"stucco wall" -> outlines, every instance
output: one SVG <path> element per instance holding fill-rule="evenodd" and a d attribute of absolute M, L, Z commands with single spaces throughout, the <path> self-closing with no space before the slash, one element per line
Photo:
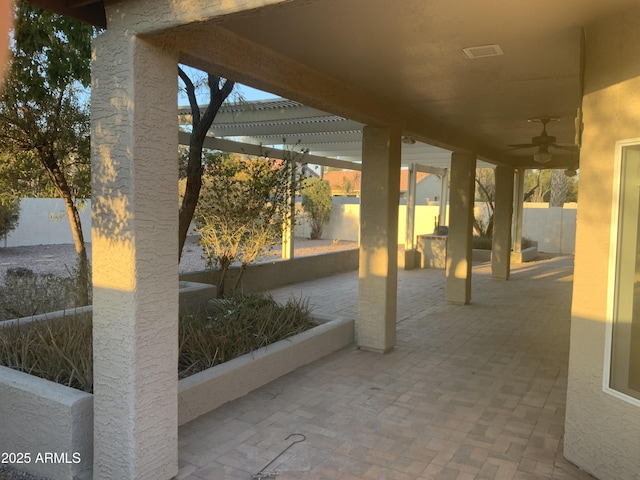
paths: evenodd
<path fill-rule="evenodd" d="M 568 459 L 602 480 L 640 479 L 640 408 L 603 391 L 603 379 L 608 290 L 608 277 L 613 177 L 616 141 L 640 137 L 640 29 L 640 9 L 636 9 L 587 28 L 583 144 L 581 154 L 580 211 L 578 215 L 567 404 L 564 453 Z"/>
<path fill-rule="evenodd" d="M 523 236 L 538 242 L 538 250 L 542 252 L 570 254 L 575 253 L 575 241 L 576 223 L 577 203 L 567 204 L 563 207 L 551 207 L 546 203 L 526 203 L 523 212 Z"/>
<path fill-rule="evenodd" d="M 9 233 L 5 239 L 0 238 L 0 247 L 27 246 L 45 244 L 73 244 L 73 239 L 69 222 L 63 201 L 57 198 L 25 198 L 20 201 L 20 215 L 18 227 Z M 91 201 L 86 201 L 79 209 L 83 232 L 85 239 L 91 239 Z"/>
<path fill-rule="evenodd" d="M 58 199 L 22 199 L 21 204 L 21 216 L 19 226 L 7 236 L 6 247 L 38 245 L 43 244 L 72 244 L 73 240 L 62 200 Z M 528 203 L 524 207 L 523 228 L 524 236 L 539 242 L 539 250 L 545 252 L 574 254 L 575 241 L 576 204 L 568 204 L 563 208 L 549 208 L 547 203 L 538 204 Z M 334 197 L 330 222 L 324 227 L 323 238 L 358 241 L 359 237 L 359 199 L 340 197 Z M 432 233 L 439 211 L 439 206 L 416 205 L 415 235 Z M 85 240 L 91 241 L 91 202 L 88 200 L 80 212 Z M 405 244 L 406 205 L 399 205 L 398 244 Z M 300 213 L 297 218 L 296 236 L 309 237 L 311 229 L 304 215 Z M 0 239 L 0 248 L 5 246 L 4 239 Z M 478 203 L 477 208 L 483 208 Z"/>

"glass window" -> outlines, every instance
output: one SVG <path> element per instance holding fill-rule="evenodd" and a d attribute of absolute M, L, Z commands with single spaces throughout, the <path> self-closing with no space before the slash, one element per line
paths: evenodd
<path fill-rule="evenodd" d="M 640 145 L 622 146 L 621 159 L 616 259 L 613 320 L 611 340 L 610 388 L 640 400 Z"/>

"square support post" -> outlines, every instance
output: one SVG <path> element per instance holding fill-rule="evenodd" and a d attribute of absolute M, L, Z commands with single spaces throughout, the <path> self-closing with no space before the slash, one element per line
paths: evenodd
<path fill-rule="evenodd" d="M 405 271 L 418 268 L 420 255 L 416 248 L 415 229 L 416 194 L 417 174 L 417 170 L 416 166 L 413 162 L 409 167 L 408 172 L 408 191 L 406 209 L 405 253 L 404 264 Z"/>
<path fill-rule="evenodd" d="M 178 353 L 178 285 L 177 132 L 177 52 L 170 47 L 157 45 L 114 26 L 95 39 L 91 101 L 92 133 L 93 342 L 94 354 L 94 479 L 167 480 L 178 474 L 177 410 L 178 378 L 176 373 Z"/>
<path fill-rule="evenodd" d="M 281 248 L 281 258 L 285 260 L 293 259 L 295 255 L 295 220 L 296 194 L 295 190 L 296 186 L 296 178 L 297 174 L 296 170 L 297 166 L 295 161 L 291 160 L 291 172 L 289 190 L 289 199 L 288 197 L 289 208 L 288 217 L 283 225 Z"/>
<path fill-rule="evenodd" d="M 366 126 L 363 130 L 363 146 L 360 233 L 359 300 L 357 331 L 359 348 L 386 353 L 394 347 L 396 338 L 397 293 L 398 217 L 401 147 L 400 141 L 401 131 L 395 128 Z"/>
<path fill-rule="evenodd" d="M 519 168 L 517 172 L 515 184 L 514 207 L 514 224 L 513 228 L 514 232 L 513 241 L 513 251 L 519 253 L 522 251 L 523 214 L 524 194 L 524 189 L 525 169 Z"/>
<path fill-rule="evenodd" d="M 469 304 L 471 296 L 472 239 L 474 210 L 476 154 L 453 152 L 450 173 L 450 206 L 446 269 L 446 286 L 445 295 L 448 303 L 457 304 Z"/>
<path fill-rule="evenodd" d="M 495 187 L 496 185 L 494 216 L 491 265 L 492 267 L 492 278 L 500 280 L 508 280 L 510 276 L 511 236 L 513 209 L 514 171 L 511 167 L 497 166 L 495 170 Z"/>
<path fill-rule="evenodd" d="M 443 226 L 447 225 L 446 211 L 447 205 L 447 201 L 449 185 L 449 178 L 448 169 L 444 168 L 444 174 L 440 178 L 441 185 L 440 196 L 439 209 L 438 226 Z"/>

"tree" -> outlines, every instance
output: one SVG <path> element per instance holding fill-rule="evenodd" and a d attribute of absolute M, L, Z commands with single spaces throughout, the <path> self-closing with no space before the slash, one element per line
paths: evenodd
<path fill-rule="evenodd" d="M 7 167 L 7 163 L 0 161 L 0 236 L 5 238 L 8 233 L 17 227 L 19 218 L 20 204 L 19 198 L 14 187 L 15 179 L 12 171 Z M 2 158 L 0 153 L 0 159 Z"/>
<path fill-rule="evenodd" d="M 16 18 L 13 42 L 13 56 L 0 101 L 0 136 L 4 153 L 26 161 L 39 163 L 44 169 L 57 194 L 64 201 L 71 227 L 78 259 L 78 305 L 86 304 L 89 300 L 89 264 L 79 215 L 75 200 L 81 194 L 82 186 L 88 191 L 90 141 L 89 136 L 89 117 L 87 105 L 81 102 L 81 93 L 90 85 L 90 59 L 93 28 L 76 20 L 35 7 L 25 2 L 19 2 L 16 8 Z"/>
<path fill-rule="evenodd" d="M 566 177 L 563 170 L 538 169 L 536 170 L 528 170 L 525 179 L 525 201 L 536 202 L 549 202 L 551 206 L 561 206 L 566 202 L 576 202 L 578 191 L 578 176 Z"/>
<path fill-rule="evenodd" d="M 322 238 L 323 225 L 329 221 L 332 208 L 332 200 L 331 189 L 328 182 L 318 178 L 313 177 L 302 180 L 302 206 L 309 219 L 311 226 L 311 230 L 310 239 L 318 239 Z"/>
<path fill-rule="evenodd" d="M 190 78 L 182 68 L 178 68 L 179 78 L 183 81 L 192 112 L 192 127 L 188 155 L 185 170 L 186 181 L 184 193 L 179 211 L 179 248 L 178 257 L 180 259 L 191 221 L 193 220 L 202 187 L 203 163 L 203 146 L 206 135 L 210 128 L 220 107 L 233 90 L 235 82 L 221 78 L 212 74 L 207 74 L 207 83 L 209 90 L 209 102 L 203 114 L 196 98 L 196 86 Z"/>
<path fill-rule="evenodd" d="M 483 238 L 491 238 L 493 231 L 495 196 L 495 176 L 493 168 L 478 168 L 476 172 L 475 182 L 477 186 L 476 193 L 476 201 L 484 202 L 486 206 L 486 213 L 481 216 L 474 216 L 474 228 L 479 236 Z"/>
<path fill-rule="evenodd" d="M 293 162 L 261 158 L 248 159 L 237 155 L 227 155 L 206 167 L 200 201 L 196 209 L 195 220 L 209 267 L 221 269 L 217 288 L 219 299 L 225 296 L 225 278 L 229 268 L 235 262 L 240 263 L 240 271 L 232 290 L 237 288 L 247 265 L 253 262 L 275 244 L 281 235 L 284 223 L 290 221 L 290 196 Z"/>
<path fill-rule="evenodd" d="M 5 237 L 11 231 L 17 227 L 19 218 L 20 204 L 18 199 L 9 197 L 4 195 L 0 195 L 0 237 Z"/>

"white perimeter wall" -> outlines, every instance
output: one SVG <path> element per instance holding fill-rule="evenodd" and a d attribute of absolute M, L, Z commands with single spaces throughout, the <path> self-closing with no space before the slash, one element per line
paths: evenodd
<path fill-rule="evenodd" d="M 9 247 L 48 244 L 73 244 L 73 239 L 69 222 L 63 200 L 56 198 L 27 198 L 20 201 L 20 215 L 18 227 L 7 235 L 6 239 L 0 237 L 0 248 L 5 246 Z M 85 240 L 89 243 L 91 236 L 91 201 L 86 201 L 78 205 Z"/>
<path fill-rule="evenodd" d="M 575 247 L 575 233 L 577 206 L 574 202 L 563 207 L 548 207 L 548 203 L 525 203 L 523 218 L 523 236 L 538 242 L 538 251 L 553 253 L 573 254 Z M 358 241 L 359 235 L 359 204 L 353 203 L 342 203 L 339 197 L 335 197 L 330 223 L 324 227 L 323 238 Z M 415 220 L 415 235 L 432 233 L 436 224 L 439 213 L 439 206 L 417 205 Z M 406 205 L 399 205 L 398 244 L 405 244 Z M 309 237 L 310 229 L 306 221 L 299 216 L 299 224 L 296 231 L 297 236 Z M 477 203 L 476 212 L 481 215 L 485 204 Z"/>
<path fill-rule="evenodd" d="M 6 239 L 7 247 L 47 244 L 69 244 L 73 243 L 70 227 L 62 199 L 22 199 L 21 204 L 20 222 L 17 229 L 9 233 Z M 523 236 L 538 241 L 538 249 L 543 252 L 573 254 L 575 245 L 576 204 L 566 204 L 564 208 L 555 207 L 549 208 L 547 203 L 525 203 L 523 222 Z M 329 224 L 324 227 L 323 238 L 359 241 L 359 214 L 360 206 L 357 199 L 334 197 L 334 205 Z M 416 205 L 415 235 L 432 233 L 439 213 L 439 206 Z M 91 229 L 90 200 L 80 207 L 80 214 L 85 238 L 89 243 Z M 398 244 L 405 244 L 406 205 L 399 205 Z M 310 235 L 310 229 L 303 216 L 299 214 L 296 235 L 306 237 Z M 0 248 L 5 247 L 5 240 L 0 238 Z M 476 208 L 482 210 L 482 204 L 478 204 Z"/>

